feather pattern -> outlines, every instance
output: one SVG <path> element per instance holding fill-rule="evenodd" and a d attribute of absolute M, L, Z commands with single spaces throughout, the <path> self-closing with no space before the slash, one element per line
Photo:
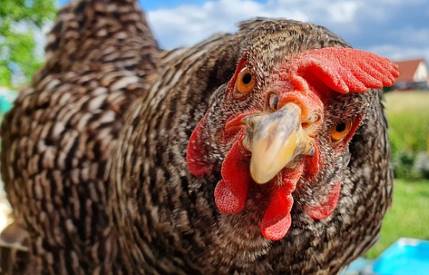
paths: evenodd
<path fill-rule="evenodd" d="M 109 187 L 109 182 L 105 175 L 107 162 L 124 120 L 124 114 L 131 102 L 144 94 L 155 76 L 159 62 L 159 51 L 143 15 L 133 1 L 96 1 L 75 1 L 60 12 L 56 23 L 48 37 L 46 64 L 35 77 L 30 87 L 21 92 L 12 111 L 7 115 L 2 126 L 2 176 L 16 219 L 23 220 L 29 235 L 29 244 L 32 256 L 27 272 L 33 274 L 41 273 L 82 274 L 108 271 L 112 262 L 113 242 L 109 216 L 106 211 Z"/>
<path fill-rule="evenodd" d="M 241 23 L 235 34 L 218 34 L 190 48 L 162 52 L 158 48 L 143 16 L 133 0 L 80 0 L 71 4 L 61 11 L 48 40 L 46 63 L 29 87 L 23 91 L 2 126 L 1 172 L 16 219 L 20 220 L 30 236 L 28 240 L 30 259 L 26 269 L 29 274 L 253 274 L 334 274 L 373 244 L 380 229 L 380 222 L 391 200 L 392 176 L 389 166 L 390 149 L 387 140 L 386 123 L 378 90 L 338 99 L 342 108 L 353 111 L 364 103 L 367 114 L 346 152 L 340 157 L 330 156 L 341 168 L 343 181 L 338 206 L 332 215 L 323 221 L 314 221 L 303 213 L 306 202 L 314 199 L 311 194 L 301 190 L 291 213 L 293 220 L 289 234 L 282 241 L 272 242 L 261 237 L 259 230 L 248 211 L 236 215 L 222 215 L 217 211 L 213 197 L 215 185 L 221 178 L 220 162 L 224 156 L 224 147 L 213 148 L 212 136 L 206 136 L 202 148 L 212 149 L 206 159 L 216 163 L 211 173 L 203 177 L 195 177 L 188 172 L 185 153 L 192 131 L 208 111 L 219 109 L 219 105 L 226 96 L 223 92 L 242 55 L 247 54 L 249 64 L 259 76 L 258 87 L 266 85 L 264 76 L 277 69 L 275 60 L 288 59 L 305 50 L 329 47 L 350 47 L 343 40 L 323 27 L 291 20 L 258 18 Z M 324 180 L 335 175 L 335 170 L 320 176 L 320 184 L 313 187 L 322 194 L 328 192 Z M 226 117 L 207 117 L 208 129 L 215 129 L 225 123 Z M 243 109 L 249 102 L 241 101 L 232 108 Z M 333 104 L 326 112 L 336 115 L 337 106 Z"/>

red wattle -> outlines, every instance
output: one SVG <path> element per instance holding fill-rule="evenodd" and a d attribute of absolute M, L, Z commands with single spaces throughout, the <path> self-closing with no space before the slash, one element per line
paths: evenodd
<path fill-rule="evenodd" d="M 295 191 L 296 185 L 303 172 L 303 163 L 292 169 L 284 169 L 281 173 L 281 175 L 276 179 L 281 181 L 281 186 L 276 185 L 272 193 L 260 225 L 261 233 L 265 238 L 273 241 L 282 239 L 287 233 L 291 224 L 291 217 L 290 213 L 293 205 L 293 198 L 291 194 Z"/>
<path fill-rule="evenodd" d="M 306 206 L 304 210 L 306 214 L 312 218 L 314 220 L 321 220 L 326 218 L 330 216 L 334 211 L 336 207 L 338 202 L 341 189 L 341 183 L 339 182 L 338 181 L 330 191 L 325 201 L 320 204 L 321 205 L 315 206 Z"/>
<path fill-rule="evenodd" d="M 285 188 L 282 186 L 273 191 L 273 192 L 268 205 L 261 222 L 260 225 L 261 232 L 264 237 L 269 240 L 279 240 L 283 238 L 287 233 L 290 227 L 291 223 L 291 217 L 290 212 L 292 208 L 293 204 L 293 198 L 290 193 L 285 193 Z"/>
<path fill-rule="evenodd" d="M 215 203 L 219 211 L 223 214 L 236 214 L 240 212 L 244 209 L 247 198 L 249 185 L 251 181 L 251 177 L 249 171 L 249 156 L 248 156 L 245 148 L 243 147 L 242 142 L 244 136 L 243 131 L 241 131 L 223 161 L 221 170 L 222 180 L 218 182 L 214 192 Z"/>
<path fill-rule="evenodd" d="M 290 194 L 294 192 L 296 188 L 296 185 L 303 173 L 304 167 L 303 163 L 301 163 L 294 168 L 292 169 L 284 168 L 281 172 L 281 176 L 278 178 L 281 180 L 280 184 L 284 190 L 285 193 Z"/>

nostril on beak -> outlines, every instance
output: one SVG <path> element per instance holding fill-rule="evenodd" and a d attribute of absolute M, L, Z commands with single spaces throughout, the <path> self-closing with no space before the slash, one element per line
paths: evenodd
<path fill-rule="evenodd" d="M 278 109 L 279 100 L 279 96 L 275 93 L 273 92 L 268 95 L 267 105 L 269 110 L 274 112 L 275 111 Z"/>
<path fill-rule="evenodd" d="M 278 92 L 271 90 L 268 94 L 266 98 L 266 110 L 272 113 L 276 113 L 280 110 L 286 105 L 292 103 L 296 105 L 300 108 L 301 112 L 300 123 L 301 128 L 305 131 L 308 136 L 312 137 L 316 136 L 320 125 L 323 118 L 323 111 L 322 104 L 318 98 L 310 96 L 306 94 L 300 93 L 296 91 L 290 91 L 278 93 Z"/>
<path fill-rule="evenodd" d="M 313 138 L 318 135 L 317 134 L 318 130 L 320 127 L 322 119 L 322 116 L 316 112 L 312 112 L 307 118 L 302 118 L 302 121 L 301 126 L 308 136 Z"/>
<path fill-rule="evenodd" d="M 307 118 L 303 118 L 302 121 L 301 125 L 303 129 L 306 129 L 316 124 L 321 120 L 321 116 L 319 114 L 315 113 L 311 113 L 309 117 Z"/>
<path fill-rule="evenodd" d="M 309 127 L 310 127 L 311 123 L 307 122 L 303 122 L 301 125 L 302 128 L 305 129 Z"/>

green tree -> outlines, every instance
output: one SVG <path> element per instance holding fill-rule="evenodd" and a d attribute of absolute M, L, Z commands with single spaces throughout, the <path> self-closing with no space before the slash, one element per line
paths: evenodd
<path fill-rule="evenodd" d="M 36 31 L 40 31 L 44 25 L 53 19 L 56 9 L 55 0 L 0 0 L 0 86 L 12 86 L 13 82 L 12 74 L 17 73 L 22 74 L 26 80 L 30 79 L 33 74 L 40 66 L 42 62 L 35 54 L 36 44 L 34 35 Z"/>

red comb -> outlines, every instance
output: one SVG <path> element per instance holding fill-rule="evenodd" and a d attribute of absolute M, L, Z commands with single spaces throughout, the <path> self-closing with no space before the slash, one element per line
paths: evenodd
<path fill-rule="evenodd" d="M 300 54 L 289 64 L 293 64 L 292 74 L 296 74 L 304 78 L 308 81 L 315 78 L 322 82 L 329 88 L 339 93 L 359 92 L 363 92 L 369 89 L 378 89 L 392 85 L 399 74 L 397 65 L 385 58 L 372 53 L 356 49 L 348 48 L 323 48 L 306 51 Z"/>

